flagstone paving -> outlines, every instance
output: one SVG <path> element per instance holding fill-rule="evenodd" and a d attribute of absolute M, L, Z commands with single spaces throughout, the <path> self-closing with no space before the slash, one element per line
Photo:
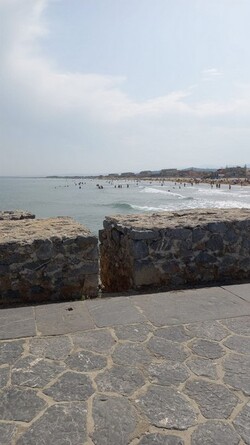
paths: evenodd
<path fill-rule="evenodd" d="M 239 285 L 156 294 L 106 298 L 87 301 L 7 309 L 0 309 L 0 445 L 250 445 L 250 284 Z"/>

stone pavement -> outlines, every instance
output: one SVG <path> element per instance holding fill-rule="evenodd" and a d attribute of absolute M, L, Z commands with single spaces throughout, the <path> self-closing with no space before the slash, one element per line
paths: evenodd
<path fill-rule="evenodd" d="M 250 284 L 125 297 L 120 297 L 0 310 L 0 445 L 154 445 L 250 445 Z"/>

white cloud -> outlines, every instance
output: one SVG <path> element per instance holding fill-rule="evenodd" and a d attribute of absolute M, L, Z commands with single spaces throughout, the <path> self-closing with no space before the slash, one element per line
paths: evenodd
<path fill-rule="evenodd" d="M 210 68 L 202 70 L 201 74 L 202 76 L 202 80 L 205 81 L 213 81 L 218 79 L 219 78 L 223 77 L 223 73 L 219 70 L 216 68 Z"/>
<path fill-rule="evenodd" d="M 194 101 L 192 97 L 192 88 L 173 92 L 163 96 L 139 102 L 128 96 L 123 90 L 123 85 L 130 80 L 125 77 L 105 76 L 94 73 L 85 74 L 79 73 L 62 73 L 56 67 L 55 62 L 39 55 L 36 43 L 44 36 L 49 37 L 49 30 L 44 19 L 43 13 L 49 0 L 0 0 L 0 27 L 4 33 L 4 44 L 0 49 L 0 74 L 2 79 L 0 93 L 3 99 L 0 105 L 0 112 L 2 116 L 2 146 L 6 147 L 14 153 L 23 153 L 23 160 L 38 168 L 34 147 L 55 159 L 60 150 L 54 146 L 60 146 L 61 158 L 65 163 L 69 157 L 62 152 L 70 147 L 75 151 L 75 165 L 71 159 L 71 168 L 77 170 L 77 165 L 84 159 L 83 152 L 88 158 L 86 165 L 90 168 L 96 161 L 94 155 L 107 162 L 106 170 L 119 170 L 117 162 L 113 162 L 113 154 L 119 152 L 120 159 L 124 158 L 125 165 L 139 164 L 145 151 L 158 144 L 159 157 L 163 154 L 166 147 L 175 145 L 180 153 L 185 153 L 185 144 L 195 147 L 195 131 L 200 132 L 197 126 L 202 119 L 205 124 L 208 117 L 226 117 L 237 112 L 250 114 L 249 97 L 244 97 L 244 92 L 238 99 L 225 102 Z M 215 68 L 209 68 L 202 71 L 202 80 L 210 80 L 222 77 L 222 73 Z M 2 165 L 4 169 L 11 165 L 6 154 Z M 148 163 L 155 161 L 154 155 L 148 155 Z M 209 128 L 203 127 L 201 131 L 209 134 Z M 195 129 L 192 138 L 190 134 L 191 128 Z M 63 165 L 59 161 L 58 166 L 64 171 Z M 178 154 L 172 159 L 175 165 Z M 196 147 L 193 156 L 198 155 Z M 183 126 L 180 131 L 180 120 Z M 102 147 L 106 152 L 102 155 Z"/>

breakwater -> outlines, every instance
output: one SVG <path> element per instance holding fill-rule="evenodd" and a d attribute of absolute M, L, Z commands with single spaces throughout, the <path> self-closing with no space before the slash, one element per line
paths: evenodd
<path fill-rule="evenodd" d="M 161 288 L 174 289 L 207 284 L 237 282 L 250 279 L 250 210 L 246 209 L 210 210 L 195 210 L 106 217 L 103 224 L 104 228 L 99 233 L 100 246 L 98 250 L 98 239 L 86 228 L 72 219 L 65 217 L 42 219 L 33 219 L 34 215 L 21 212 L 4 212 L 4 216 L 0 221 L 0 303 L 10 303 L 79 299 L 86 297 L 94 297 L 98 295 L 100 278 L 104 292 L 139 291 L 149 291 Z"/>
<path fill-rule="evenodd" d="M 215 282 L 231 282 L 250 278 L 250 210 L 236 209 L 221 210 L 214 209 L 212 210 L 197 210 L 159 213 L 154 214 L 107 217 L 104 222 L 104 228 L 100 233 L 100 246 L 101 278 L 103 286 L 107 291 L 114 292 L 133 290 L 144 290 L 162 287 L 174 289 L 191 285 L 209 284 Z"/>

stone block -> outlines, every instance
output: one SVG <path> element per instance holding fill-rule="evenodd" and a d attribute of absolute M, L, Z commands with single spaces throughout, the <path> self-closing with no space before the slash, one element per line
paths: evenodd
<path fill-rule="evenodd" d="M 98 292 L 99 258 L 98 256 L 97 237 L 93 236 L 85 227 L 70 218 L 32 219 L 23 218 L 15 221 L 6 219 L 0 220 L 0 262 L 1 266 L 0 273 L 1 278 L 0 283 L 0 303 L 35 302 L 58 300 L 79 299 L 86 296 L 96 296 Z"/>

